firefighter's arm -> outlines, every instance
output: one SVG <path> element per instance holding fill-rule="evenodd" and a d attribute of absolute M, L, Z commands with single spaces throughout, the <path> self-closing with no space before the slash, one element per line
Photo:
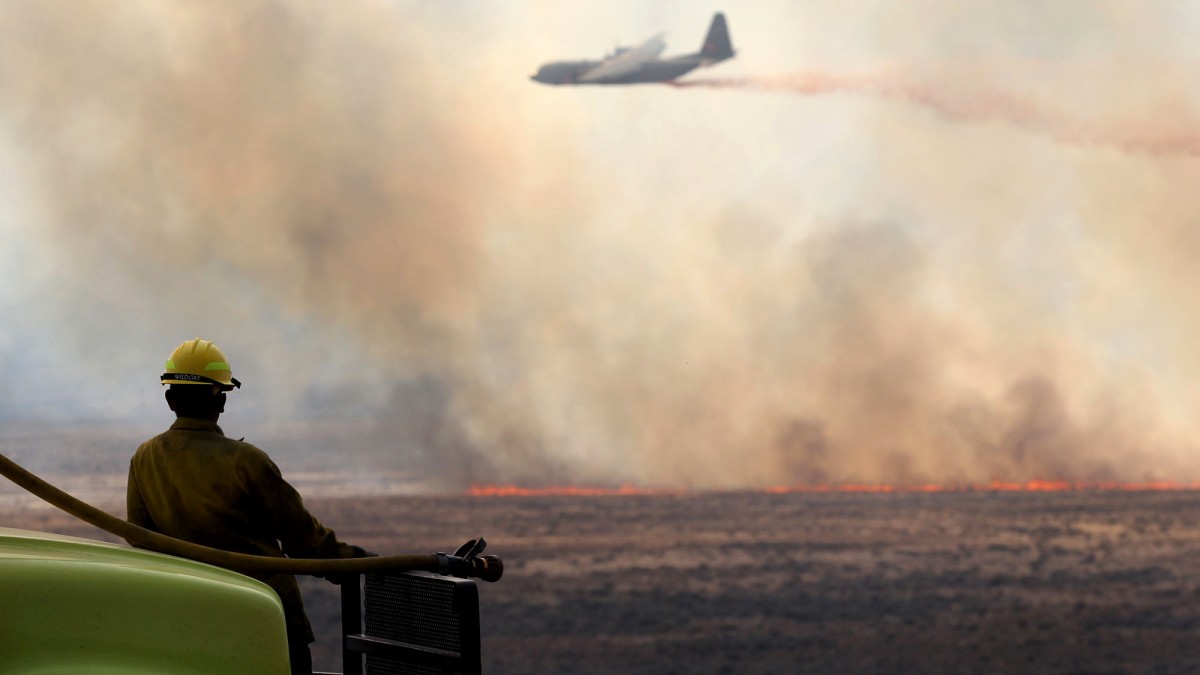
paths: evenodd
<path fill-rule="evenodd" d="M 361 548 L 339 541 L 334 531 L 321 524 L 306 508 L 299 493 L 285 480 L 275 463 L 263 454 L 261 465 L 257 467 L 256 488 L 263 501 L 264 514 L 271 524 L 284 552 L 290 557 L 303 558 L 342 558 L 369 557 L 370 553 Z"/>

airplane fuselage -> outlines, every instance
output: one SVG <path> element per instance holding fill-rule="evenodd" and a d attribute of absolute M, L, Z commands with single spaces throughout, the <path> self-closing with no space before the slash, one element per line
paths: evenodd
<path fill-rule="evenodd" d="M 531 79 L 541 83 L 555 85 L 572 84 L 607 85 L 670 82 L 688 73 L 704 64 L 704 60 L 694 55 L 678 57 L 647 62 L 636 72 L 608 78 L 581 80 L 582 76 L 600 65 L 602 61 L 565 61 L 549 63 L 542 66 Z"/>

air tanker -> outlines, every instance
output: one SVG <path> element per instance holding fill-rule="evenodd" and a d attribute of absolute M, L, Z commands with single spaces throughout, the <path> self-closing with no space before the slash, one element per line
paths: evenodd
<path fill-rule="evenodd" d="M 666 45 L 663 34 L 656 35 L 638 45 L 630 47 L 619 47 L 601 61 L 560 61 L 544 64 L 530 79 L 548 85 L 615 85 L 645 83 L 669 83 L 699 67 L 708 67 L 735 56 L 724 14 L 716 12 L 699 52 L 667 58 L 659 58 Z"/>

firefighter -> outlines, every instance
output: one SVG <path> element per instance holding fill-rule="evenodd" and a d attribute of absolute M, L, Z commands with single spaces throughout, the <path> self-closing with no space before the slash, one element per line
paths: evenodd
<path fill-rule="evenodd" d="M 210 341 L 197 338 L 183 343 L 169 357 L 160 382 L 170 387 L 165 391 L 166 402 L 177 418 L 169 430 L 141 444 L 131 459 L 127 489 L 127 517 L 129 522 L 166 535 L 215 548 L 263 556 L 309 558 L 345 558 L 371 555 L 362 548 L 341 542 L 306 509 L 298 492 L 283 478 L 278 468 L 265 452 L 248 443 L 227 438 L 217 423 L 226 403 L 226 392 L 241 386 L 222 351 Z M 293 673 L 311 674 L 312 665 L 309 645 L 314 639 L 294 575 L 262 575 L 258 576 L 278 593 L 285 611 L 288 641 Z"/>

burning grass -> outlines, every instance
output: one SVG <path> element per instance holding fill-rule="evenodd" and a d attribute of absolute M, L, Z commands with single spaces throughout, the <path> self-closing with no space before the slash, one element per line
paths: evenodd
<path fill-rule="evenodd" d="M 1079 482 L 1060 480 L 1031 480 L 1024 482 L 992 481 L 988 483 L 955 485 L 927 484 L 910 485 L 860 484 L 777 485 L 763 488 L 759 492 L 771 494 L 921 494 L 944 493 L 1044 492 L 1095 492 L 1110 491 L 1123 492 L 1200 490 L 1200 482 L 1151 481 L 1135 482 L 1108 481 L 1104 482 Z M 570 485 L 530 487 L 507 484 L 494 485 L 472 485 L 465 492 L 470 497 L 581 497 L 646 495 L 651 496 L 701 494 L 705 491 L 660 487 L 646 487 L 628 484 L 617 487 Z"/>

